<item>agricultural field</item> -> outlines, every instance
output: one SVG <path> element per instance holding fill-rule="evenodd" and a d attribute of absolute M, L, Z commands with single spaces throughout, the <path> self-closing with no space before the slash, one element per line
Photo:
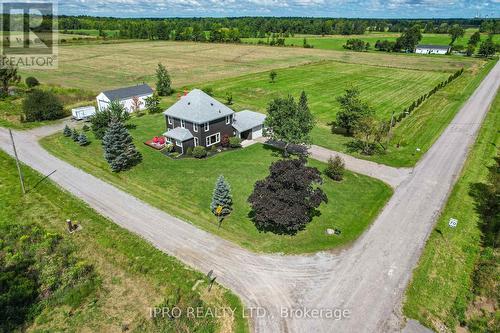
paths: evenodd
<path fill-rule="evenodd" d="M 500 143 L 500 95 L 497 95 L 495 102 L 486 118 L 477 140 L 468 158 L 463 171 L 449 198 L 427 243 L 406 293 L 404 312 L 408 317 L 416 319 L 437 331 L 442 330 L 443 323 L 449 329 L 459 331 L 459 323 L 467 323 L 471 332 L 491 332 L 484 325 L 496 316 L 498 325 L 498 311 L 488 299 L 498 294 L 498 273 L 486 271 L 482 275 L 496 280 L 497 285 L 480 286 L 473 276 L 474 269 L 485 269 L 476 265 L 481 251 L 481 222 L 476 207 L 477 202 L 471 194 L 471 190 L 474 184 L 487 182 L 488 166 L 494 165 L 493 157 L 497 156 Z M 448 226 L 450 217 L 458 220 L 458 226 L 453 229 Z M 473 292 L 481 294 L 476 300 Z"/>
<path fill-rule="evenodd" d="M 23 266 L 15 279 L 26 282 L 17 284 L 10 294 L 15 300 L 9 300 L 9 292 L 5 289 L 6 281 L 2 280 L 2 305 L 9 303 L 28 311 L 22 315 L 17 311 L 14 319 L 20 327 L 4 331 L 65 332 L 87 331 L 92 332 L 120 332 L 124 331 L 157 332 L 201 331 L 206 332 L 248 332 L 248 325 L 243 316 L 243 306 L 235 295 L 216 284 L 208 291 L 209 281 L 204 275 L 186 267 L 176 259 L 166 255 L 138 236 L 130 233 L 98 214 L 84 203 L 65 192 L 48 180 L 39 183 L 43 176 L 24 166 L 23 171 L 29 190 L 27 196 L 21 194 L 15 161 L 3 152 L 0 152 L 0 226 L 2 237 L 0 244 L 0 257 L 4 260 L 12 249 L 6 248 L 7 236 L 5 231 L 15 228 L 25 228 L 21 238 L 15 244 L 19 247 L 23 247 L 23 241 L 33 236 L 27 232 L 30 226 L 35 226 L 41 230 L 47 239 L 37 251 L 46 265 L 63 265 L 66 260 L 51 260 L 54 250 L 42 254 L 42 246 L 49 247 L 48 239 L 60 237 L 65 244 L 63 255 L 71 248 L 77 257 L 76 269 L 90 264 L 96 276 L 77 285 L 57 290 L 54 294 L 47 293 L 44 285 L 39 287 L 43 295 L 29 302 L 22 292 L 31 286 L 31 280 L 21 280 L 28 274 Z M 201 307 L 212 310 L 229 307 L 237 309 L 235 317 L 225 316 L 218 318 L 189 318 L 185 315 L 176 320 L 162 319 L 152 320 L 149 315 L 150 307 L 162 306 L 167 301 L 180 307 Z M 23 253 L 14 253 L 10 259 L 0 261 L 3 277 L 14 278 L 13 262 L 21 259 Z M 45 269 L 43 279 L 52 279 L 52 284 L 60 280 L 48 267 L 37 267 L 39 258 L 24 258 L 25 262 L 34 262 L 31 267 Z M 68 234 L 65 221 L 68 217 L 83 226 L 78 233 Z M 8 324 L 4 319 L 7 314 L 2 307 L 0 330 Z M 76 270 L 68 273 L 75 275 Z"/>
<path fill-rule="evenodd" d="M 314 218 L 304 231 L 299 232 L 296 236 L 282 236 L 269 233 L 261 233 L 257 230 L 249 217 L 250 207 L 247 200 L 251 193 L 255 182 L 266 177 L 271 163 L 279 158 L 281 154 L 267 146 L 257 144 L 241 150 L 226 152 L 203 160 L 189 159 L 173 160 L 141 143 L 165 132 L 165 121 L 162 114 L 135 117 L 130 121 L 138 127 L 130 130 L 138 148 L 144 156 L 141 164 L 124 173 L 112 173 L 103 156 L 103 152 L 100 142 L 96 140 L 86 147 L 80 147 L 75 142 L 59 133 L 42 140 L 42 145 L 54 155 L 82 169 L 107 181 L 141 199 L 182 219 L 195 224 L 203 229 L 227 239 L 249 249 L 260 252 L 307 253 L 346 245 L 356 239 L 372 222 L 393 192 L 386 184 L 368 177 L 348 172 L 344 181 L 337 183 L 325 177 L 322 187 L 329 199 L 329 203 L 320 205 L 321 215 Z M 220 174 L 224 175 L 232 187 L 234 210 L 219 229 L 216 218 L 209 209 L 214 184 Z M 342 230 L 342 234 L 336 237 L 328 236 L 325 232 L 327 228 L 337 228 Z M 309 164 L 324 170 L 325 164 L 311 160 Z"/>
<path fill-rule="evenodd" d="M 370 43 L 371 51 L 375 51 L 374 47 L 376 42 L 379 40 L 384 40 L 395 41 L 400 35 L 400 33 L 382 32 L 367 32 L 366 34 L 360 35 L 327 35 L 323 36 L 311 35 L 300 35 L 285 38 L 285 46 L 291 46 L 302 47 L 304 38 L 306 38 L 308 44 L 312 45 L 316 49 L 335 50 L 339 51 L 344 50 L 343 45 L 350 39 L 360 39 L 366 42 Z M 424 33 L 420 44 L 449 45 L 451 41 L 451 37 L 447 34 L 432 34 Z M 461 45 L 466 46 L 469 39 L 474 31 L 468 28 L 464 37 L 459 38 L 455 41 L 455 45 Z M 268 44 L 268 38 L 243 38 L 241 42 L 251 44 L 263 43 Z M 500 42 L 500 35 L 494 35 L 494 41 Z M 487 39 L 487 34 L 482 34 L 482 40 Z"/>
<path fill-rule="evenodd" d="M 393 67 L 369 65 L 350 64 L 332 61 L 277 70 L 277 78 L 275 83 L 270 83 L 269 72 L 260 73 L 211 82 L 200 87 L 212 89 L 215 97 L 223 101 L 227 94 L 232 94 L 235 110 L 248 109 L 265 113 L 268 102 L 276 97 L 291 94 L 297 98 L 303 89 L 307 94 L 311 111 L 316 117 L 317 123 L 312 135 L 313 143 L 334 150 L 350 153 L 358 157 L 395 166 L 413 166 L 434 142 L 462 104 L 474 90 L 495 63 L 476 60 L 475 64 L 465 64 L 465 73 L 458 79 L 434 95 L 412 114 L 394 128 L 386 153 L 372 156 L 365 156 L 349 150 L 349 143 L 352 139 L 342 135 L 331 133 L 330 123 L 335 120 L 335 116 L 339 108 L 336 98 L 342 94 L 347 87 L 354 86 L 360 89 L 361 97 L 371 105 L 380 119 L 390 120 L 393 111 L 397 114 L 409 106 L 421 96 L 449 77 L 452 67 L 447 71 L 406 69 L 398 68 L 396 63 Z"/>
<path fill-rule="evenodd" d="M 63 45 L 59 47 L 59 69 L 47 71 L 20 71 L 23 76 L 34 75 L 43 83 L 54 84 L 72 88 L 78 88 L 98 93 L 104 90 L 147 82 L 154 86 L 155 82 L 155 72 L 158 62 L 163 63 L 169 70 L 174 88 L 181 89 L 188 85 L 200 84 L 216 80 L 275 69 L 297 66 L 327 60 L 333 60 L 345 63 L 363 64 L 412 69 L 450 72 L 475 64 L 476 60 L 463 57 L 429 57 L 381 53 L 337 52 L 325 50 L 294 48 L 279 48 L 263 46 L 234 44 L 218 44 L 162 41 L 135 41 L 127 42 L 115 41 L 107 44 L 101 43 L 93 43 L 82 45 Z"/>

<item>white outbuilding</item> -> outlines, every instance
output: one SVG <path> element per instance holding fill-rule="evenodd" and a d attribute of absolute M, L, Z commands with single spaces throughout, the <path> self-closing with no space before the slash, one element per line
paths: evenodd
<path fill-rule="evenodd" d="M 415 53 L 420 54 L 438 54 L 443 55 L 447 54 L 451 51 L 451 47 L 446 45 L 424 45 L 422 44 L 417 46 L 415 50 Z"/>
<path fill-rule="evenodd" d="M 81 107 L 72 109 L 72 117 L 77 120 L 86 120 L 97 112 L 94 106 L 84 106 L 86 107 Z"/>
<path fill-rule="evenodd" d="M 107 109 L 112 101 L 119 101 L 124 107 L 128 112 L 133 112 L 136 105 L 138 106 L 139 110 L 145 110 L 145 99 L 153 95 L 153 89 L 149 85 L 145 84 L 135 86 L 129 87 L 106 91 L 100 93 L 97 97 L 97 102 L 98 110 L 101 111 Z"/>

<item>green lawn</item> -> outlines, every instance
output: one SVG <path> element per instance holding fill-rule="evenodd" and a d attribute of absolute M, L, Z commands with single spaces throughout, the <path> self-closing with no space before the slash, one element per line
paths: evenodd
<path fill-rule="evenodd" d="M 339 184 L 325 178 L 323 189 L 329 197 L 329 203 L 320 206 L 321 216 L 315 218 L 306 229 L 295 236 L 280 236 L 269 233 L 259 233 L 249 218 L 250 207 L 247 200 L 252 191 L 255 182 L 267 176 L 269 164 L 279 158 L 277 153 L 268 147 L 258 144 L 241 150 L 228 152 L 203 160 L 185 159 L 173 160 L 142 144 L 146 140 L 165 131 L 165 122 L 162 115 L 150 115 L 139 118 L 133 118 L 133 123 L 137 124 L 137 128 L 131 131 L 138 147 L 143 154 L 144 160 L 140 165 L 125 173 L 115 174 L 111 172 L 103 157 L 102 149 L 99 142 L 95 140 L 89 147 L 81 148 L 60 133 L 42 140 L 43 146 L 55 155 L 107 181 L 155 206 L 211 232 L 255 251 L 295 253 L 314 252 L 344 245 L 356 239 L 374 219 L 392 193 L 391 189 L 382 182 L 363 176 L 348 172 L 344 181 Z M 232 187 L 234 199 L 234 212 L 224 222 L 221 229 L 217 227 L 216 218 L 210 213 L 209 206 L 214 184 L 220 174 L 224 175 Z M 326 228 L 338 227 L 343 231 L 340 237 L 325 235 Z M 324 164 L 310 160 L 310 164 L 324 170 Z"/>
<path fill-rule="evenodd" d="M 26 326 L 26 331 L 47 332 L 122 332 L 126 326 L 130 331 L 147 332 L 172 332 L 181 330 L 201 332 L 215 332 L 219 331 L 248 332 L 247 322 L 243 317 L 243 307 L 235 295 L 217 285 L 209 294 L 208 285 L 204 275 L 186 267 L 176 259 L 161 252 L 138 236 L 130 233 L 98 214 L 83 203 L 47 180 L 33 188 L 43 176 L 24 166 L 23 171 L 27 185 L 30 190 L 26 196 L 21 195 L 15 161 L 0 150 L 0 225 L 13 224 L 37 224 L 47 232 L 59 234 L 75 247 L 78 256 L 94 266 L 99 283 L 96 288 L 83 295 L 73 293 L 71 289 L 47 302 L 43 300 L 39 301 L 40 311 Z M 206 319 L 183 318 L 178 320 L 160 322 L 156 325 L 148 316 L 149 308 L 161 305 L 167 299 L 171 299 L 171 305 L 211 308 L 212 309 L 226 307 L 236 308 L 236 318 Z M 80 232 L 70 235 L 66 232 L 66 222 L 68 217 L 84 226 Z M 198 280 L 206 281 L 193 290 Z M 0 258 L 5 259 L 2 252 Z M 0 290 L 1 298 L 4 291 Z"/>
<path fill-rule="evenodd" d="M 439 331 L 441 322 L 451 330 L 455 330 L 465 309 L 469 303 L 472 292 L 472 274 L 481 249 L 480 238 L 481 232 L 478 225 L 479 219 L 474 206 L 474 200 L 469 194 L 471 184 L 485 182 L 488 173 L 487 166 L 492 165 L 500 144 L 500 136 L 498 130 L 500 126 L 500 95 L 497 95 L 495 102 L 486 119 L 479 136 L 468 158 L 463 171 L 458 182 L 455 186 L 434 230 L 430 236 L 418 265 L 413 274 L 413 278 L 407 290 L 404 311 L 405 315 L 418 320 L 427 326 Z M 449 218 L 458 218 L 458 226 L 452 230 L 448 225 Z"/>
<path fill-rule="evenodd" d="M 344 136 L 332 134 L 328 123 L 334 120 L 339 107 L 336 98 L 341 95 L 346 87 L 353 85 L 360 89 L 362 98 L 371 104 L 380 118 L 389 119 L 393 111 L 399 113 L 408 106 L 443 80 L 447 79 L 450 73 L 431 70 L 416 70 L 391 67 L 389 63 L 383 66 L 352 64 L 339 62 L 324 62 L 276 70 L 278 75 L 275 84 L 269 81 L 269 72 L 265 72 L 210 82 L 197 87 L 213 89 L 214 96 L 223 102 L 227 93 L 232 93 L 234 104 L 232 108 L 236 110 L 249 109 L 266 113 L 266 106 L 274 97 L 292 94 L 297 98 L 303 89 L 308 95 L 310 109 L 317 119 L 317 124 L 312 134 L 313 143 L 334 150 L 351 153 L 355 156 L 394 166 L 413 166 L 430 147 L 464 102 L 473 92 L 496 62 L 492 61 L 486 65 L 479 62 L 467 65 L 465 73 L 457 80 L 430 98 L 409 117 L 402 122 L 393 130 L 392 139 L 385 154 L 366 156 L 349 151 L 347 145 L 352 139 Z M 175 96 L 165 100 L 170 103 L 175 102 Z M 400 148 L 395 147 L 399 142 Z"/>
<path fill-rule="evenodd" d="M 340 51 L 345 50 L 343 47 L 348 39 L 360 39 L 366 42 L 370 43 L 371 51 L 375 51 L 375 43 L 379 40 L 384 40 L 395 41 L 400 35 L 400 33 L 383 32 L 368 32 L 362 35 L 337 35 L 331 36 L 301 35 L 285 38 L 285 45 L 303 47 L 303 39 L 306 38 L 308 43 L 317 49 L 334 50 Z M 449 45 L 451 41 L 449 34 L 430 34 L 424 33 L 420 44 Z M 457 39 L 454 45 L 462 45 L 466 46 L 469 39 L 473 32 L 471 29 L 468 29 L 464 37 Z M 260 41 L 267 44 L 268 40 L 267 38 L 243 38 L 242 43 L 256 44 Z M 493 39 L 497 42 L 500 42 L 500 35 L 495 35 Z M 482 34 L 482 40 L 487 39 L 487 34 Z"/>

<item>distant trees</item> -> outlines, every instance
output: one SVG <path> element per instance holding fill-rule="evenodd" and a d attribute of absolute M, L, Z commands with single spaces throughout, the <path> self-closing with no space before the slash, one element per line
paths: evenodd
<path fill-rule="evenodd" d="M 20 83 L 21 77 L 18 73 L 18 68 L 10 63 L 5 55 L 1 55 L 0 66 L 0 80 L 1 86 L 0 97 L 8 95 L 9 91 L 9 87 L 11 84 L 15 84 Z"/>
<path fill-rule="evenodd" d="M 126 170 L 140 162 L 142 159 L 142 155 L 137 151 L 135 146 L 133 143 L 132 138 L 123 124 L 117 118 L 112 118 L 103 138 L 102 143 L 104 150 L 104 157 L 109 164 L 113 172 L 118 172 Z"/>
<path fill-rule="evenodd" d="M 157 81 L 156 88 L 156 92 L 157 92 L 159 96 L 167 96 L 171 95 L 172 91 L 171 84 L 171 80 L 169 74 L 167 70 L 163 64 L 159 63 L 156 72 Z"/>
<path fill-rule="evenodd" d="M 233 204 L 232 199 L 231 188 L 229 184 L 221 174 L 217 180 L 213 191 L 211 204 L 210 208 L 213 214 L 217 216 L 219 220 L 219 223 L 221 223 L 222 219 L 231 213 Z"/>
<path fill-rule="evenodd" d="M 359 39 L 348 39 L 345 45 L 343 45 L 343 48 L 359 52 L 363 51 L 367 51 L 369 49 L 370 45 L 368 42 L 364 42 L 363 40 Z"/>
<path fill-rule="evenodd" d="M 471 36 L 468 42 L 466 50 L 466 54 L 467 56 L 471 56 L 474 54 L 477 47 L 481 39 L 480 33 L 477 31 L 471 35 Z"/>
<path fill-rule="evenodd" d="M 266 127 L 270 129 L 270 137 L 275 140 L 282 141 L 285 143 L 285 156 L 288 152 L 288 146 L 291 144 L 299 145 L 304 144 L 308 144 L 311 142 L 310 133 L 314 126 L 315 122 L 312 114 L 309 109 L 306 93 L 302 92 L 298 105 L 292 96 L 284 98 L 276 98 L 269 103 L 267 110 L 268 115 L 265 121 Z"/>
<path fill-rule="evenodd" d="M 90 117 L 91 127 L 94 134 L 97 139 L 102 139 L 112 119 L 116 119 L 117 121 L 124 122 L 130 118 L 129 114 L 121 104 L 119 101 L 112 101 L 107 109 L 100 111 L 96 112 L 96 114 Z"/>
<path fill-rule="evenodd" d="M 22 107 L 24 120 L 29 122 L 38 121 L 59 119 L 64 117 L 64 107 L 57 97 L 52 92 L 35 89 L 27 95 L 23 101 Z"/>
<path fill-rule="evenodd" d="M 282 234 L 294 235 L 308 224 L 317 213 L 317 208 L 324 202 L 328 202 L 327 195 L 317 186 L 322 183 L 321 173 L 315 168 L 306 166 L 306 158 L 275 161 L 271 166 L 269 176 L 262 180 L 256 182 L 253 192 L 248 200 L 252 208 L 251 215 L 256 228 L 261 231 Z"/>
<path fill-rule="evenodd" d="M 380 41 L 382 40 L 377 40 L 377 41 L 375 44 L 375 49 L 379 50 L 380 51 L 390 52 L 394 51 L 394 49 L 396 42 L 387 40 Z"/>
<path fill-rule="evenodd" d="M 354 87 L 350 87 L 345 90 L 344 95 L 338 97 L 337 100 L 340 105 L 340 109 L 336 117 L 336 121 L 332 125 L 332 131 L 337 127 L 345 129 L 348 135 L 353 135 L 354 130 L 361 118 L 373 115 L 373 109 L 365 102 L 360 98 L 360 93 L 358 89 Z"/>
<path fill-rule="evenodd" d="M 497 46 L 493 41 L 492 35 L 490 35 L 486 40 L 481 43 L 478 54 L 482 56 L 483 57 L 489 57 L 495 54 L 497 50 Z"/>
<path fill-rule="evenodd" d="M 464 28 L 462 27 L 458 24 L 454 24 L 453 26 L 449 28 L 448 32 L 451 38 L 450 46 L 451 45 L 453 45 L 455 41 L 459 38 L 464 36 L 465 32 Z"/>
<path fill-rule="evenodd" d="M 413 52 L 416 46 L 422 38 L 422 34 L 419 25 L 415 25 L 403 32 L 401 36 L 396 40 L 395 49 L 398 50 L 405 50 L 408 52 Z"/>

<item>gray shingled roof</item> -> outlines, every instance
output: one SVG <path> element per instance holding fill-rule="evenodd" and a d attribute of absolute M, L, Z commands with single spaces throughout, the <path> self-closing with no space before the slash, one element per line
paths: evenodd
<path fill-rule="evenodd" d="M 164 114 L 171 117 L 185 120 L 191 122 L 201 124 L 215 120 L 233 114 L 234 111 L 222 103 L 221 103 L 204 92 L 198 89 L 194 89 L 166 110 Z"/>
<path fill-rule="evenodd" d="M 263 125 L 267 115 L 260 113 L 247 110 L 243 110 L 243 111 L 235 113 L 233 118 L 233 122 L 232 126 L 239 132 L 246 131 L 258 126 Z"/>
<path fill-rule="evenodd" d="M 442 45 L 436 45 L 424 44 L 420 44 L 422 45 L 417 45 L 417 48 L 437 49 L 443 50 L 447 50 L 451 47 L 450 46 Z"/>
<path fill-rule="evenodd" d="M 103 91 L 103 94 L 111 101 L 127 99 L 137 96 L 142 96 L 152 94 L 153 92 L 152 88 L 146 84 L 142 84 L 135 86 L 127 87 L 114 90 Z"/>
<path fill-rule="evenodd" d="M 178 127 L 175 128 L 164 133 L 163 136 L 184 142 L 184 141 L 189 140 L 193 138 L 193 136 L 189 130 L 184 128 Z"/>

